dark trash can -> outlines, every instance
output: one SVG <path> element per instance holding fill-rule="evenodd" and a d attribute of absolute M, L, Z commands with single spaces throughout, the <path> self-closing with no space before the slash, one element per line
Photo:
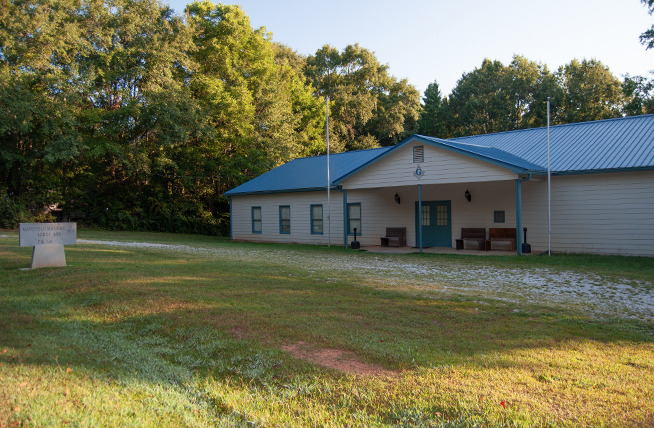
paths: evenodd
<path fill-rule="evenodd" d="M 353 229 L 354 233 L 354 239 L 351 243 L 351 249 L 360 249 L 360 243 L 356 239 L 357 228 L 355 228 Z"/>
<path fill-rule="evenodd" d="M 522 245 L 522 252 L 523 254 L 527 254 L 531 253 L 531 245 L 527 243 L 526 244 L 527 238 L 527 227 L 523 228 L 524 234 L 524 242 Z"/>

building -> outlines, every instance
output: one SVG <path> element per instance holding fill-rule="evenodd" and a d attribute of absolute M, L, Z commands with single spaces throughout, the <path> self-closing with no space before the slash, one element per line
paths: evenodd
<path fill-rule="evenodd" d="M 422 246 L 454 247 L 462 228 L 528 228 L 528 241 L 536 253 L 548 249 L 548 177 L 547 128 L 537 128 L 445 140 L 415 135 L 391 147 L 330 155 L 331 200 L 327 201 L 327 156 L 295 159 L 225 193 L 230 198 L 231 238 L 235 240 L 302 243 L 347 245 L 356 226 L 361 246 L 378 245 L 387 227 L 407 227 L 407 246 L 419 246 L 422 231 Z M 550 128 L 551 166 L 551 247 L 554 252 L 605 253 L 654 256 L 654 115 L 639 116 L 554 126 Z M 518 252 L 522 235 L 518 232 Z"/>

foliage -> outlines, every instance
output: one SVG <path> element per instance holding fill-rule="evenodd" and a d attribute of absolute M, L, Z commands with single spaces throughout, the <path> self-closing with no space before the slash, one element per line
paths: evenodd
<path fill-rule="evenodd" d="M 491 133 L 543 126 L 547 125 L 547 101 L 550 100 L 550 123 L 558 124 L 604 119 L 619 116 L 638 107 L 628 107 L 630 102 L 644 98 L 643 86 L 621 84 L 602 63 L 594 59 L 579 61 L 575 59 L 563 66 L 555 73 L 550 72 L 547 66 L 516 55 L 507 67 L 499 61 L 483 60 L 481 67 L 463 75 L 449 96 L 438 104 L 438 115 L 429 112 L 434 109 L 434 94 L 425 95 L 424 114 L 434 118 L 431 127 L 439 130 L 442 136 L 451 137 Z M 422 123 L 426 125 L 426 115 Z"/>
<path fill-rule="evenodd" d="M 595 59 L 579 61 L 575 59 L 559 69 L 558 73 L 561 86 L 564 91 L 563 104 L 560 111 L 561 119 L 564 123 L 569 123 L 605 119 L 621 116 L 623 97 L 620 83 L 605 65 Z"/>
<path fill-rule="evenodd" d="M 30 222 L 32 219 L 32 215 L 23 205 L 16 203 L 11 199 L 4 197 L 0 197 L 0 229 L 12 229 L 17 228 L 20 223 Z"/>
<path fill-rule="evenodd" d="M 324 109 L 296 69 L 297 65 L 275 58 L 275 48 L 264 29 L 253 30 L 241 8 L 204 2 L 189 5 L 186 18 L 174 15 L 171 9 L 155 0 L 86 0 L 11 0 L 0 11 L 0 173 L 2 194 L 25 201 L 26 205 L 39 207 L 59 204 L 66 217 L 84 217 L 84 222 L 124 229 L 225 232 L 226 200 L 221 193 L 294 157 L 311 155 L 322 151 Z"/>
<path fill-rule="evenodd" d="M 423 135 L 431 136 L 441 138 L 446 138 L 450 135 L 446 128 L 447 119 L 443 116 L 447 113 L 447 99 L 442 96 L 437 82 L 435 81 L 429 84 L 424 94 L 423 104 L 418 123 L 418 132 Z"/>
<path fill-rule="evenodd" d="M 327 44 L 307 58 L 305 74 L 318 96 L 330 98 L 330 145 L 335 152 L 364 149 L 395 144 L 415 132 L 420 107 L 418 91 L 405 79 L 399 80 L 388 74 L 388 66 L 380 64 L 373 52 L 356 45 L 349 45 L 341 52 Z"/>
<path fill-rule="evenodd" d="M 628 101 L 624 107 L 624 113 L 630 116 L 645 114 L 650 114 L 654 113 L 654 73 L 650 73 L 652 77 L 648 78 L 643 76 L 631 76 L 627 74 L 624 78 L 622 85 L 623 94 Z"/>
<path fill-rule="evenodd" d="M 654 24 L 652 27 L 644 32 L 640 36 L 640 40 L 641 44 L 645 45 L 646 49 L 650 49 L 654 48 Z M 640 1 L 648 8 L 648 12 L 651 16 L 654 12 L 654 0 L 642 0 Z"/>

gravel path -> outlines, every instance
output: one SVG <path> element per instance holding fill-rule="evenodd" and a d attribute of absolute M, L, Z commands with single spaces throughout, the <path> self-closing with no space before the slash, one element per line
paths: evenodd
<path fill-rule="evenodd" d="M 219 247 L 209 247 L 132 242 L 77 240 L 81 244 L 94 244 L 138 248 L 147 248 L 213 256 L 219 259 L 239 261 L 262 261 L 305 270 L 309 273 L 320 271 L 335 271 L 343 273 L 354 273 L 381 281 L 391 287 L 409 285 L 419 293 L 423 291 L 433 297 L 435 293 L 459 294 L 503 300 L 516 306 L 516 311 L 521 310 L 519 305 L 530 303 L 568 307 L 598 317 L 622 317 L 650 321 L 654 320 L 654 287 L 649 283 L 627 280 L 608 280 L 594 274 L 586 274 L 569 271 L 557 271 L 544 268 L 506 269 L 484 266 L 466 266 L 464 270 L 456 262 L 427 260 L 408 260 L 403 257 L 366 254 L 327 254 L 323 252 L 309 253 L 294 250 L 256 249 L 229 246 Z"/>

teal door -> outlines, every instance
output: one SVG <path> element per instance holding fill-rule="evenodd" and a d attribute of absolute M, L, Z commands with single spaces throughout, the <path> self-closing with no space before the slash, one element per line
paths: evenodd
<path fill-rule="evenodd" d="M 451 201 L 422 201 L 422 212 L 419 214 L 419 205 L 417 201 L 415 204 L 416 220 L 416 240 L 417 246 L 420 246 L 419 227 L 422 227 L 422 247 L 452 247 L 451 222 Z"/>

